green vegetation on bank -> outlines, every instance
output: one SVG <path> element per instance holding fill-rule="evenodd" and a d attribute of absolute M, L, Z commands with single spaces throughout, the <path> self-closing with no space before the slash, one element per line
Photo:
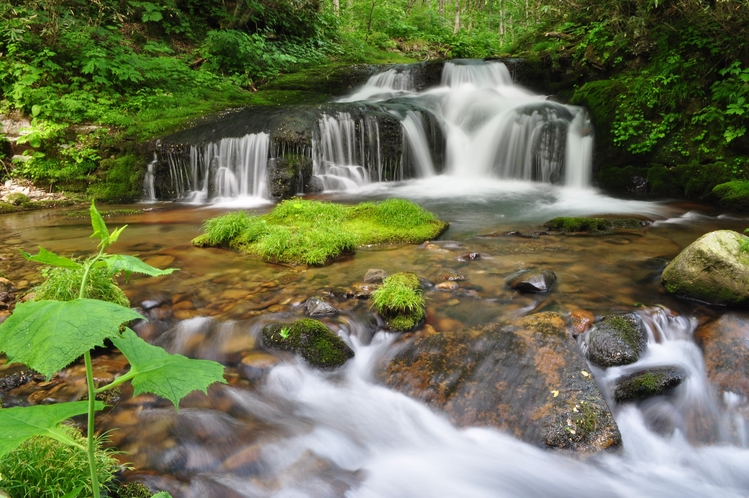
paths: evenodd
<path fill-rule="evenodd" d="M 436 237 L 446 230 L 448 224 L 439 220 L 431 213 L 409 201 L 398 199 L 390 199 L 380 202 L 369 202 L 348 206 L 334 203 L 304 200 L 296 198 L 279 203 L 270 214 L 252 217 L 243 210 L 207 220 L 204 224 L 204 233 L 193 240 L 193 244 L 200 247 L 216 246 L 229 247 L 260 256 L 267 261 L 294 264 L 324 265 L 340 255 L 353 254 L 358 246 L 373 244 L 396 243 L 419 243 Z"/>

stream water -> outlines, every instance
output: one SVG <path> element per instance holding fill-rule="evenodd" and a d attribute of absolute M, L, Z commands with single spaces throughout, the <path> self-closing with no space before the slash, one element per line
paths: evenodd
<path fill-rule="evenodd" d="M 189 245 L 204 219 L 231 209 L 221 202 L 203 205 L 152 202 L 137 206 L 142 212 L 109 217 L 110 226 L 129 224 L 114 250 L 139 256 L 157 267 L 180 267 L 180 272 L 156 279 L 134 278 L 121 286 L 151 321 L 137 326 L 138 334 L 175 352 L 225 363 L 229 384 L 187 397 L 176 414 L 168 403 L 150 396 L 131 397 L 127 389 L 112 410 L 97 419 L 135 468 L 124 476 L 180 497 L 643 497 L 749 496 L 749 413 L 746 394 L 720 383 L 695 337 L 706 327 L 729 319 L 749 351 L 749 314 L 679 300 L 664 294 L 659 276 L 667 261 L 699 236 L 714 229 L 744 230 L 749 219 L 688 202 L 614 198 L 588 186 L 590 145 L 582 111 L 563 108 L 517 88 L 504 89 L 543 106 L 554 122 L 565 116 L 564 153 L 532 153 L 531 167 L 549 173 L 543 178 L 485 165 L 525 164 L 526 159 L 503 162 L 478 150 L 488 126 L 498 134 L 503 120 L 485 119 L 499 111 L 487 101 L 472 101 L 482 119 L 465 109 L 442 114 L 448 128 L 461 120 L 471 121 L 448 146 L 444 174 L 423 174 L 396 182 L 374 182 L 374 169 L 357 164 L 370 175 L 346 189 L 318 194 L 314 198 L 348 203 L 392 197 L 410 198 L 451 224 L 447 234 L 428 244 L 362 248 L 351 258 L 320 268 L 275 266 L 225 249 L 198 249 Z M 492 427 L 460 427 L 440 412 L 385 386 L 381 377 L 392 352 L 420 334 L 477 330 L 485 325 L 550 310 L 565 316 L 581 309 L 600 314 L 638 312 L 649 330 L 649 347 L 636 364 L 604 370 L 588 365 L 612 410 L 624 442 L 620 449 L 589 455 L 543 450 Z M 24 291 L 41 281 L 34 266 L 18 256 L 18 249 L 35 252 L 37 245 L 68 256 L 91 253 L 88 219 L 66 209 L 0 216 L 0 260 L 3 272 Z M 337 371 L 319 372 L 295 357 L 262 349 L 257 335 L 265 322 L 303 318 L 302 302 L 312 296 L 324 296 L 340 313 L 322 320 L 353 347 L 357 356 Z M 408 270 L 437 283 L 449 275 L 462 277 L 453 290 L 427 290 L 427 320 L 419 333 L 398 335 L 385 331 L 364 300 L 347 297 L 371 267 L 393 272 Z M 627 215 L 653 222 L 643 228 L 598 235 L 545 235 L 529 238 L 506 233 L 536 231 L 551 217 L 571 215 Z M 676 367 L 686 375 L 683 383 L 666 394 L 640 402 L 615 403 L 612 393 L 617 379 L 633 371 L 657 366 Z M 488 96 L 505 75 L 499 66 L 490 65 L 469 77 L 461 65 L 442 86 L 459 88 L 450 98 L 469 103 L 467 84 Z M 523 295 L 506 287 L 504 278 L 521 268 L 551 268 L 559 278 L 553 293 Z M 54 382 L 28 390 L 14 390 L 4 400 L 6 407 L 35 400 L 75 400 L 85 391 L 82 382 Z M 402 98 L 415 91 L 397 70 L 364 87 L 362 99 Z M 124 366 L 117 354 L 97 357 L 99 375 L 117 375 Z M 224 200 L 231 204 L 244 194 L 227 179 Z M 218 158 L 241 149 L 227 143 L 210 150 Z M 80 366 L 74 366 L 63 377 L 80 376 Z M 266 203 L 256 203 L 257 214 L 272 208 Z M 747 369 L 728 372 L 746 380 Z M 259 177 L 247 175 L 247 181 L 259 186 Z M 555 131 L 548 140 L 562 140 Z"/>

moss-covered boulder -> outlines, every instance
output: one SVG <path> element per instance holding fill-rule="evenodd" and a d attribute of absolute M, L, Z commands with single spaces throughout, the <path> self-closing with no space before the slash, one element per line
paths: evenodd
<path fill-rule="evenodd" d="M 683 378 L 683 374 L 674 368 L 659 368 L 657 369 L 651 369 L 631 374 L 617 380 L 614 397 L 617 402 L 642 399 L 662 394 L 682 383 Z"/>
<path fill-rule="evenodd" d="M 264 326 L 261 333 L 263 345 L 268 348 L 291 351 L 305 359 L 309 364 L 318 368 L 327 369 L 339 367 L 355 355 L 353 350 L 339 337 L 319 321 L 310 319 L 303 319 L 292 323 L 272 323 Z"/>
<path fill-rule="evenodd" d="M 705 234 L 687 247 L 663 270 L 661 282 L 668 293 L 681 297 L 697 300 L 712 304 L 745 307 L 749 306 L 749 254 L 741 248 L 742 243 L 749 243 L 749 238 L 732 230 L 720 230 Z"/>
<path fill-rule="evenodd" d="M 414 329 L 426 316 L 426 308 L 420 281 L 416 274 L 409 272 L 402 272 L 388 276 L 382 281 L 382 285 L 373 292 L 371 296 L 373 306 L 386 321 L 392 330 L 406 332 Z"/>
<path fill-rule="evenodd" d="M 7 194 L 6 199 L 7 203 L 15 206 L 19 206 L 30 202 L 30 198 L 25 194 L 18 192 Z"/>
<path fill-rule="evenodd" d="M 631 313 L 623 315 L 610 315 L 605 317 L 591 328 L 586 339 L 588 357 L 595 364 L 604 367 L 609 367 L 630 364 L 637 361 L 646 348 L 647 342 L 647 335 L 640 318 L 635 314 Z"/>
<path fill-rule="evenodd" d="M 592 217 L 557 217 L 546 222 L 544 225 L 548 230 L 563 233 L 594 233 L 607 232 L 616 229 L 631 229 L 640 228 L 647 225 L 647 222 L 634 218 L 612 218 L 608 219 Z"/>
<path fill-rule="evenodd" d="M 737 180 L 720 184 L 714 187 L 711 194 L 718 205 L 727 209 L 734 211 L 749 211 L 749 181 L 741 181 Z"/>
<path fill-rule="evenodd" d="M 594 452 L 621 445 L 621 436 L 611 413 L 576 344 L 569 336 L 564 318 L 558 314 L 549 312 L 532 315 L 508 324 L 492 325 L 484 328 L 436 333 L 428 328 L 407 339 L 388 361 L 387 367 L 382 374 L 387 385 L 444 412 L 456 424 L 462 426 L 491 426 L 504 430 L 518 438 L 537 446 L 586 452 Z"/>

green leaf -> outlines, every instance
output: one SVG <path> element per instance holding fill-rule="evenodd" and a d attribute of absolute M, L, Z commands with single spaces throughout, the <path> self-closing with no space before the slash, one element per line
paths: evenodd
<path fill-rule="evenodd" d="M 107 227 L 102 217 L 96 208 L 93 199 L 90 208 L 90 214 L 93 231 L 91 238 L 97 238 L 101 240 L 99 246 L 108 246 L 110 237 Z"/>
<path fill-rule="evenodd" d="M 131 365 L 131 369 L 127 376 L 133 376 L 132 383 L 134 390 L 134 396 L 145 392 L 149 392 L 170 399 L 177 410 L 181 399 L 194 390 L 200 390 L 207 394 L 207 387 L 215 382 L 227 383 L 223 377 L 224 367 L 219 363 L 207 360 L 191 359 L 178 354 L 170 354 L 161 348 L 149 344 L 128 328 L 120 337 L 113 338 L 112 342 L 126 357 Z"/>
<path fill-rule="evenodd" d="M 97 346 L 103 346 L 104 339 L 119 336 L 120 324 L 143 317 L 134 311 L 113 303 L 89 299 L 78 299 L 71 301 L 31 301 L 17 305 L 13 314 L 0 325 L 0 351 L 6 352 L 9 363 L 20 362 L 50 378 L 55 373 L 77 359 L 85 352 Z"/>
<path fill-rule="evenodd" d="M 109 237 L 110 243 L 110 245 L 113 245 L 118 239 L 123 230 L 128 226 L 126 225 L 123 226 L 118 228 L 113 231 Z"/>
<path fill-rule="evenodd" d="M 72 269 L 83 269 L 82 265 L 68 258 L 63 257 L 49 251 L 40 246 L 38 255 L 32 255 L 22 250 L 20 251 L 24 258 L 30 261 L 32 261 L 58 267 Z"/>
<path fill-rule="evenodd" d="M 62 498 L 75 498 L 79 495 L 83 488 L 83 486 L 78 486 L 78 487 L 63 496 Z"/>
<path fill-rule="evenodd" d="M 133 256 L 121 255 L 118 254 L 114 255 L 108 255 L 103 258 L 109 269 L 110 274 L 121 272 L 125 272 L 127 278 L 133 273 L 139 273 L 154 277 L 168 275 L 178 269 L 170 268 L 162 270 L 149 265 L 138 258 Z"/>
<path fill-rule="evenodd" d="M 81 446 L 65 433 L 57 428 L 60 423 L 74 416 L 87 413 L 88 407 L 88 401 L 67 403 L 59 403 L 51 405 L 40 405 L 25 407 L 6 408 L 0 409 L 0 456 L 12 451 L 28 438 L 38 435 L 44 435 L 73 446 Z M 96 410 L 102 409 L 105 405 L 100 402 L 96 402 Z"/>
<path fill-rule="evenodd" d="M 40 105 L 33 105 L 32 108 L 32 115 L 33 117 L 37 117 L 40 113 L 42 109 Z"/>
<path fill-rule="evenodd" d="M 172 497 L 169 493 L 165 491 L 161 491 L 151 497 L 152 498 L 172 498 Z"/>

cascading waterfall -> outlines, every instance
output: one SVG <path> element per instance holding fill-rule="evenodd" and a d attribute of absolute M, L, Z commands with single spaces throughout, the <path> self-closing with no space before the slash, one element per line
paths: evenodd
<path fill-rule="evenodd" d="M 263 133 L 257 133 L 238 138 L 225 138 L 216 143 L 209 143 L 201 147 L 194 146 L 190 148 L 189 163 L 185 164 L 181 158 L 172 155 L 168 157 L 173 188 L 179 200 L 199 203 L 230 198 L 255 199 L 259 201 L 269 200 L 267 167 L 269 158 L 270 135 Z"/>
<path fill-rule="evenodd" d="M 158 162 L 157 154 L 154 152 L 152 161 L 149 162 L 143 181 L 143 202 L 156 202 L 155 183 L 154 185 L 155 177 L 155 168 Z"/>
<path fill-rule="evenodd" d="M 365 100 L 381 100 L 414 91 L 413 78 L 410 69 L 398 69 L 392 68 L 372 76 L 365 84 L 352 95 L 338 99 L 338 102 L 351 102 Z"/>

